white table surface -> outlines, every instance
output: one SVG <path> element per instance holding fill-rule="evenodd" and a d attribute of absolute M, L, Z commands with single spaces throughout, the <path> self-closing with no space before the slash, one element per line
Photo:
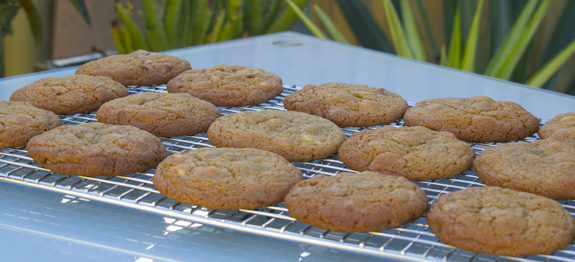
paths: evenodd
<path fill-rule="evenodd" d="M 136 261 L 140 262 L 157 261 L 380 261 L 381 258 L 290 241 L 255 235 L 206 226 L 173 230 L 168 227 L 176 222 L 172 218 L 52 192 L 0 181 L 0 261 Z M 575 97 L 438 66 L 401 58 L 384 53 L 323 40 L 292 32 L 280 33 L 165 52 L 188 60 L 194 68 L 205 68 L 220 64 L 244 65 L 263 69 L 279 75 L 285 84 L 300 86 L 330 82 L 341 82 L 382 87 L 399 94 L 410 102 L 439 97 L 468 97 L 485 94 L 496 100 L 515 101 L 540 119 L 547 120 L 562 112 L 575 112 Z M 13 91 L 39 79 L 51 76 L 62 77 L 74 74 L 77 67 L 65 68 L 0 79 L 0 99 L 7 100 Z"/>

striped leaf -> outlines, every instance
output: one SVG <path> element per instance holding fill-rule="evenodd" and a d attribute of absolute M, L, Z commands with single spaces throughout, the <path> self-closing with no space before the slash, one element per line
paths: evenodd
<path fill-rule="evenodd" d="M 448 66 L 454 68 L 460 69 L 461 59 L 461 46 L 460 13 L 458 8 L 455 13 L 453 24 L 453 28 L 451 31 L 452 33 L 449 48 L 448 59 Z"/>
<path fill-rule="evenodd" d="M 367 8 L 362 1 L 352 0 L 354 1 L 346 0 L 337 0 L 337 1 L 356 37 L 363 47 L 395 54 L 394 48 L 377 23 Z"/>
<path fill-rule="evenodd" d="M 517 19 L 509 31 L 507 35 L 500 46 L 496 50 L 493 56 L 490 60 L 484 72 L 484 75 L 495 77 L 502 71 L 503 65 L 508 55 L 517 44 L 523 32 L 529 21 L 529 19 L 535 10 L 537 6 L 538 0 L 530 0 L 525 6 Z"/>
<path fill-rule="evenodd" d="M 540 87 L 563 66 L 566 61 L 575 54 L 575 39 L 569 45 L 556 55 L 550 60 L 542 67 L 529 79 L 525 83 L 525 84 L 536 87 Z"/>
<path fill-rule="evenodd" d="M 327 29 L 329 33 L 332 37 L 336 41 L 344 43 L 349 44 L 349 42 L 345 37 L 337 28 L 333 22 L 329 17 L 318 5 L 314 5 L 314 9 L 320 19 L 320 20 Z"/>
<path fill-rule="evenodd" d="M 323 31 L 314 24 L 311 21 L 302 11 L 295 3 L 290 0 L 285 0 L 289 5 L 291 9 L 295 11 L 296 14 L 300 19 L 315 36 L 322 39 L 329 39 Z"/>
<path fill-rule="evenodd" d="M 461 66 L 461 69 L 466 71 L 473 72 L 475 71 L 475 66 L 476 62 L 478 41 L 479 35 L 481 13 L 482 15 L 483 0 L 480 0 L 473 19 L 466 43 L 465 48 L 463 59 Z"/>
<path fill-rule="evenodd" d="M 496 75 L 497 78 L 505 79 L 509 79 L 532 39 L 546 13 L 549 6 L 550 0 L 543 0 L 537 9 L 533 17 L 527 26 L 523 31 L 516 44 L 506 58 L 500 71 Z"/>
<path fill-rule="evenodd" d="M 408 0 L 401 0 L 400 4 L 403 21 L 405 32 L 406 40 L 415 59 L 422 61 L 428 61 L 427 57 L 427 52 L 417 25 L 417 22 L 410 5 Z"/>
<path fill-rule="evenodd" d="M 407 42 L 406 36 L 394 6 L 393 5 L 390 0 L 383 0 L 384 9 L 389 26 L 392 38 L 395 48 L 397 55 L 413 59 L 414 57 Z"/>

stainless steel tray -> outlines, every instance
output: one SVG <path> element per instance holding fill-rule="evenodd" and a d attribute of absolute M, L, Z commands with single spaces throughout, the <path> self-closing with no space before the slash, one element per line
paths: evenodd
<path fill-rule="evenodd" d="M 440 242 L 430 230 L 424 217 L 402 227 L 380 232 L 346 234 L 319 229 L 297 221 L 289 216 L 283 203 L 254 210 L 214 210 L 179 203 L 163 196 L 154 187 L 152 181 L 154 170 L 117 177 L 76 177 L 57 174 L 43 168 L 31 159 L 24 148 L 0 149 L 0 180 L 48 190 L 145 211 L 194 222 L 189 224 L 173 224 L 174 229 L 201 224 L 224 228 L 271 237 L 296 241 L 343 250 L 378 256 L 411 260 L 439 261 L 575 261 L 575 245 L 571 244 L 564 250 L 560 250 L 552 254 L 523 257 L 501 257 L 474 253 L 452 247 Z M 469 170 L 460 175 L 449 179 L 441 179 L 416 182 L 427 194 L 430 203 L 440 195 L 446 193 L 470 187 L 484 186 L 478 178 L 473 170 Z M 307 178 L 317 174 L 334 175 L 344 171 L 352 171 L 339 161 L 335 155 L 330 158 L 308 162 L 294 162 Z M 205 133 L 195 135 L 161 139 L 170 153 L 177 153 L 185 150 L 206 147 L 212 147 Z M 279 96 L 261 105 L 238 108 L 219 108 L 223 115 L 254 110 L 284 110 L 282 102 L 285 96 L 298 89 L 293 86 L 284 86 L 284 92 Z M 97 121 L 94 114 L 61 115 L 64 124 L 77 124 Z M 131 94 L 146 92 L 166 92 L 165 86 L 129 88 Z M 477 154 L 488 147 L 497 145 L 497 142 L 487 144 L 471 144 Z M 560 201 L 571 214 L 575 214 L 575 201 Z M 346 135 L 375 127 L 368 128 L 344 128 Z M 528 137 L 526 141 L 536 141 L 538 137 Z M 390 125 L 403 125 L 401 120 Z"/>

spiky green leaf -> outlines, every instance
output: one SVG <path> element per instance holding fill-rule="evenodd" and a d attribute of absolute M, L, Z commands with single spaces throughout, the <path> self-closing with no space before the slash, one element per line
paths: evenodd
<path fill-rule="evenodd" d="M 349 42 L 345 37 L 337 28 L 333 22 L 329 17 L 318 5 L 314 5 L 314 9 L 323 24 L 327 29 L 329 33 L 332 37 L 336 41 L 344 43 L 349 44 Z"/>
<path fill-rule="evenodd" d="M 480 23 L 483 5 L 483 0 L 480 0 L 474 16 L 466 43 L 465 48 L 462 64 L 461 65 L 461 69 L 466 71 L 473 72 L 475 71 L 475 66 L 476 62 L 478 41 L 479 37 Z"/>

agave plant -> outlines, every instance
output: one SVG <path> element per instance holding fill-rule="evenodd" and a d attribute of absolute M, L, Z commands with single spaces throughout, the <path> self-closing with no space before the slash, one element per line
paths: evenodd
<path fill-rule="evenodd" d="M 554 83 L 565 62 L 575 53 L 575 33 L 572 29 L 575 25 L 575 1 L 568 1 L 548 42 L 542 52 L 534 49 L 533 44 L 535 35 L 549 8 L 550 0 L 530 0 L 526 1 L 506 0 L 443 0 L 447 38 L 437 44 L 429 26 L 429 20 L 421 0 L 382 0 L 391 37 L 386 36 L 362 1 L 337 0 L 348 22 L 359 42 L 365 47 L 423 61 L 427 61 L 463 70 L 543 88 L 554 89 Z M 315 12 L 333 40 L 343 42 L 348 42 L 331 20 L 318 6 L 314 6 Z M 319 27 L 311 22 L 297 6 L 290 5 L 314 35 L 321 38 L 329 38 Z M 566 90 L 557 90 L 575 94 L 575 78 Z M 486 36 L 481 34 L 480 24 L 487 24 L 489 29 Z M 480 39 L 488 39 L 489 45 L 480 44 Z M 416 15 L 423 21 L 422 26 L 418 25 Z M 429 41 L 422 40 L 424 35 L 428 36 Z M 488 12 L 486 17 L 482 12 Z M 536 56 L 537 52 L 543 55 Z"/>
<path fill-rule="evenodd" d="M 39 43 L 42 38 L 42 30 L 40 17 L 36 8 L 31 0 L 0 0 L 0 77 L 4 77 L 4 39 L 7 35 L 11 35 L 13 33 L 12 22 L 20 10 L 21 8 L 26 12 L 35 41 Z M 85 5 L 84 0 L 69 0 L 83 17 L 86 22 L 90 25 L 90 19 Z"/>
<path fill-rule="evenodd" d="M 125 5 L 116 3 L 116 10 L 121 22 L 115 21 L 110 28 L 111 34 L 119 53 L 129 53 L 137 49 L 143 49 L 151 51 L 159 51 L 228 40 L 249 36 L 275 32 L 291 29 L 296 21 L 297 17 L 293 9 L 285 8 L 283 0 L 166 0 L 162 6 L 158 6 L 155 0 L 143 0 L 144 10 L 139 13 L 144 22 L 144 29 L 139 28 L 135 22 L 133 6 L 129 3 Z M 306 4 L 308 0 L 294 0 L 296 7 L 301 8 Z"/>

